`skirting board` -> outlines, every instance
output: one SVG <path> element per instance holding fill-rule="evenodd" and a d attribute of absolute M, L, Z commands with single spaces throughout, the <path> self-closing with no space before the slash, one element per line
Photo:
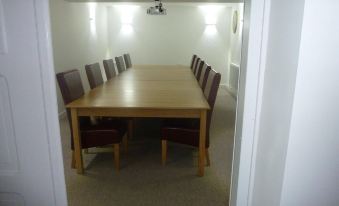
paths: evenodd
<path fill-rule="evenodd" d="M 66 117 L 66 110 L 65 110 L 61 112 L 59 112 L 59 119 L 62 119 Z"/>
<path fill-rule="evenodd" d="M 220 87 L 225 89 L 236 101 L 237 98 L 237 92 L 236 91 L 225 84 L 220 84 Z"/>

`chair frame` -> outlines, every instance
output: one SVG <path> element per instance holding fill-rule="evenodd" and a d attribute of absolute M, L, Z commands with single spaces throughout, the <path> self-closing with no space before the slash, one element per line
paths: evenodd
<path fill-rule="evenodd" d="M 195 61 L 197 57 L 197 56 L 195 53 L 192 57 L 191 63 L 190 66 L 191 70 L 193 70 L 193 66 Z"/>
<path fill-rule="evenodd" d="M 132 62 L 131 61 L 130 54 L 128 53 L 124 54 L 123 53 L 123 57 L 125 62 L 126 69 L 128 69 L 132 67 Z"/>
<path fill-rule="evenodd" d="M 214 107 L 219 86 L 220 86 L 221 76 L 219 72 L 218 74 L 215 70 L 211 69 L 211 71 L 215 73 L 214 74 L 213 79 L 211 85 L 211 89 L 208 93 L 208 97 L 206 97 L 211 108 L 207 113 L 206 137 L 210 138 L 209 137 L 210 127 L 211 123 L 211 119 L 213 112 Z M 162 166 L 166 165 L 168 148 L 168 144 L 167 142 L 171 140 L 163 139 L 161 140 L 162 154 Z M 206 162 L 206 166 L 210 166 L 210 157 L 209 152 L 208 145 L 206 145 L 205 152 Z M 195 131 L 200 129 L 195 129 L 197 130 L 193 130 L 199 134 L 199 132 Z M 205 89 L 204 92 L 205 97 L 205 93 Z M 196 137 L 199 138 L 199 137 L 200 136 Z"/>
<path fill-rule="evenodd" d="M 65 104 L 67 104 L 84 95 L 85 94 L 79 70 L 75 69 L 74 69 L 56 74 L 57 79 L 62 95 L 64 103 Z M 72 97 L 71 91 L 70 90 L 67 85 L 66 79 L 63 77 L 68 74 L 72 73 L 74 72 L 78 73 L 76 74 L 79 79 L 79 85 L 80 91 L 78 96 Z M 116 170 L 119 171 L 120 167 L 120 144 L 121 142 L 117 143 L 113 143 L 114 158 L 114 162 Z M 72 155 L 71 168 L 73 168 L 74 169 L 76 165 L 74 149 L 73 148 L 73 135 L 71 132 L 71 143 Z M 126 132 L 126 133 L 122 138 L 122 143 L 124 147 L 125 152 L 127 152 L 127 146 L 128 132 Z M 70 120 L 71 116 L 70 111 L 69 109 L 66 109 L 68 119 Z M 71 121 L 69 121 L 70 130 L 72 131 L 72 125 Z M 85 147 L 87 148 L 81 148 L 85 150 L 90 147 Z"/>
<path fill-rule="evenodd" d="M 89 82 L 90 88 L 93 89 L 98 86 L 103 84 L 104 82 L 101 70 L 100 65 L 97 61 L 96 63 L 90 64 L 85 65 L 86 74 Z M 98 76 L 100 73 L 100 79 L 96 79 L 96 71 Z"/>
<path fill-rule="evenodd" d="M 117 68 L 119 74 L 123 72 L 124 71 L 126 71 L 126 65 L 125 65 L 123 56 L 117 56 L 116 58 L 115 56 L 115 60 Z"/>
<path fill-rule="evenodd" d="M 114 60 L 112 59 L 105 59 L 107 60 L 103 60 L 103 63 L 106 76 L 107 80 L 111 79 L 112 78 L 117 75 L 117 73 L 116 69 L 114 65 Z M 110 67 L 109 63 L 111 62 L 113 66 L 113 68 L 110 68 Z M 110 71 L 113 69 L 112 73 L 115 74 L 113 75 L 112 76 Z"/>

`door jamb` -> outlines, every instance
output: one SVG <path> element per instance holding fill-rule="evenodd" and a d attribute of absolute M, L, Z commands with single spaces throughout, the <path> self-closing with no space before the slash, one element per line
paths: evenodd
<path fill-rule="evenodd" d="M 263 85 L 264 73 L 265 69 L 264 64 L 266 57 L 266 51 L 268 24 L 269 4 L 270 0 L 245 0 L 245 13 L 248 12 L 248 16 L 244 15 L 244 24 L 243 41 L 247 43 L 243 45 L 242 58 L 241 65 L 240 76 L 244 77 L 245 81 L 240 81 L 238 98 L 243 95 L 243 105 L 237 105 L 237 116 L 236 133 L 235 138 L 239 138 L 241 142 L 239 160 L 239 170 L 236 171 L 235 165 L 233 165 L 232 172 L 232 180 L 230 205 L 250 205 L 252 194 L 256 147 L 261 106 L 261 100 Z M 36 18 L 37 36 L 38 40 L 40 67 L 43 93 L 44 95 L 44 106 L 46 121 L 46 126 L 48 130 L 48 135 L 50 162 L 54 187 L 55 205 L 67 205 L 67 200 L 65 180 L 64 174 L 59 124 L 58 120 L 55 79 L 54 74 L 53 57 L 51 40 L 50 17 L 49 4 L 48 0 L 34 0 Z M 238 115 L 239 111 L 243 114 L 241 118 Z M 234 155 L 233 159 L 238 158 Z M 248 36 L 244 36 L 247 32 Z M 244 88 L 242 92 L 240 88 Z"/>
<path fill-rule="evenodd" d="M 58 119 L 58 114 L 57 99 L 54 68 L 51 38 L 50 19 L 49 0 L 33 0 L 34 7 L 37 35 L 39 60 L 41 80 L 42 85 L 41 86 L 43 96 L 47 135 L 50 167 L 53 185 L 54 201 L 56 206 L 64 206 L 68 205 L 67 200 L 66 188 L 64 172 L 64 168 L 61 143 L 59 122 Z"/>
<path fill-rule="evenodd" d="M 229 206 L 248 206 L 252 205 L 254 177 L 259 129 L 263 90 L 266 58 L 269 26 L 270 8 L 270 0 L 245 0 L 244 11 L 244 24 L 243 33 L 242 56 L 239 80 L 236 126 L 233 156 L 232 175 Z"/>

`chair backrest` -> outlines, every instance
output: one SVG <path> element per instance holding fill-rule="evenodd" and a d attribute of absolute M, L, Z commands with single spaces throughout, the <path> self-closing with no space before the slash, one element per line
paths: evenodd
<path fill-rule="evenodd" d="M 194 71 L 196 67 L 196 65 L 198 61 L 198 59 L 200 59 L 197 55 L 196 58 L 195 58 L 191 69 L 194 73 Z"/>
<path fill-rule="evenodd" d="M 84 90 L 81 79 L 79 71 L 76 69 L 75 69 L 67 71 L 56 74 L 57 79 L 60 89 L 63 99 L 65 105 L 79 98 L 84 95 Z"/>
<path fill-rule="evenodd" d="M 115 57 L 116 65 L 119 73 L 121 73 L 126 70 L 125 64 L 124 61 L 123 56 L 118 56 L 120 57 Z"/>
<path fill-rule="evenodd" d="M 95 63 L 93 64 L 85 65 L 85 68 L 87 76 L 89 83 L 91 89 L 93 89 L 98 86 L 103 84 L 104 81 L 102 75 L 99 63 Z"/>
<path fill-rule="evenodd" d="M 197 64 L 197 68 L 195 72 L 196 73 L 194 73 L 197 79 L 198 80 L 199 80 L 201 73 L 202 68 L 205 63 L 202 59 L 198 65 Z"/>
<path fill-rule="evenodd" d="M 197 69 L 200 64 L 201 60 L 202 62 L 201 58 L 198 57 L 195 64 L 194 65 L 193 71 L 194 75 Z"/>
<path fill-rule="evenodd" d="M 193 69 L 193 65 L 197 57 L 198 56 L 194 54 L 192 57 L 191 64 L 190 63 L 190 68 Z"/>
<path fill-rule="evenodd" d="M 204 65 L 202 67 L 200 76 L 198 80 L 199 82 L 199 84 L 203 91 L 204 91 L 208 76 L 211 69 L 211 66 L 206 63 L 204 63 Z"/>
<path fill-rule="evenodd" d="M 210 110 L 208 110 L 207 115 L 207 135 L 209 135 L 209 131 L 211 123 L 211 120 L 215 103 L 218 91 L 219 86 L 221 79 L 221 74 L 216 72 L 215 70 L 211 69 L 208 75 L 208 76 L 205 89 L 204 90 L 204 94 L 210 106 Z"/>
<path fill-rule="evenodd" d="M 108 80 L 114 77 L 115 75 L 116 77 L 116 71 L 115 66 L 113 60 L 114 59 L 110 59 L 106 60 L 103 60 L 103 64 L 104 66 L 105 72 L 107 79 Z"/>
<path fill-rule="evenodd" d="M 79 98 L 84 95 L 84 90 L 81 79 L 79 71 L 76 69 L 75 69 L 67 71 L 56 74 L 57 81 L 59 85 L 62 97 L 65 105 Z M 72 130 L 71 117 L 70 109 L 66 109 L 67 115 L 69 121 L 70 131 L 73 131 Z M 79 117 L 80 124 L 84 123 L 85 122 L 90 122 L 89 117 L 81 117 L 80 119 Z M 71 146 L 72 150 L 74 148 L 73 139 L 73 133 L 71 132 Z"/>
<path fill-rule="evenodd" d="M 123 55 L 125 61 L 126 69 L 133 67 L 132 66 L 131 57 L 130 59 L 130 54 L 128 53 Z"/>

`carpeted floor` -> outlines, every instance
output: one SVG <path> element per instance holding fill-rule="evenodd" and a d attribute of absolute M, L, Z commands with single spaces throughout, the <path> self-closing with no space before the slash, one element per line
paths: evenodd
<path fill-rule="evenodd" d="M 92 206 L 112 205 L 116 206 L 141 205 L 165 205 L 173 206 L 192 205 L 196 206 L 203 205 L 224 206 L 228 205 L 232 155 L 236 102 L 224 89 L 220 88 L 214 111 L 211 129 L 211 143 L 210 150 L 211 166 L 206 168 L 204 177 L 197 177 L 197 150 L 186 146 L 170 143 L 168 150 L 168 161 L 166 166 L 161 166 L 161 146 L 159 138 L 160 124 L 159 119 L 137 119 L 135 131 L 136 135 L 129 141 L 129 150 L 127 154 L 121 153 L 121 169 L 119 173 L 114 170 L 113 155 L 110 149 L 91 149 L 89 154 L 84 154 L 85 175 L 76 175 L 76 171 L 70 168 L 71 155 L 70 148 L 70 133 L 66 117 L 60 120 L 62 138 L 68 201 L 70 206 Z"/>

